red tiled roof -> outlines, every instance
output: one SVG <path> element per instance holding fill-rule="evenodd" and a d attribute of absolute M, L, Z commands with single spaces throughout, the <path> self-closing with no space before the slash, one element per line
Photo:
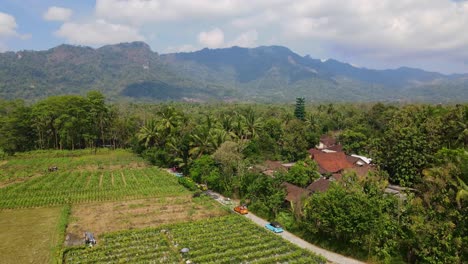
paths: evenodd
<path fill-rule="evenodd" d="M 312 148 L 308 150 L 309 154 L 313 156 L 314 154 L 318 153 L 322 153 L 322 151 L 318 149 L 314 148 Z"/>
<path fill-rule="evenodd" d="M 324 192 L 329 189 L 330 181 L 327 179 L 322 177 L 309 185 L 306 189 L 312 192 L 312 193 L 317 192 Z"/>
<path fill-rule="evenodd" d="M 316 152 L 314 151 L 312 155 L 312 159 L 316 161 L 320 169 L 324 171 L 320 173 L 335 173 L 340 171 L 344 169 L 353 167 L 353 164 L 348 161 L 344 152 L 338 152 L 328 153 L 320 152 L 322 151 Z"/>
<path fill-rule="evenodd" d="M 305 197 L 309 195 L 310 193 L 310 191 L 304 188 L 302 188 L 293 184 L 287 183 L 289 182 L 284 182 L 282 185 L 286 187 L 287 194 L 285 199 L 290 202 L 296 202 L 300 200 L 302 198 L 300 197 Z"/>

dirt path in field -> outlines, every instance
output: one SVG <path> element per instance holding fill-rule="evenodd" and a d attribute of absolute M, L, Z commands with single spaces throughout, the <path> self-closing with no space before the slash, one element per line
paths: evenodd
<path fill-rule="evenodd" d="M 124 173 L 122 172 L 121 171 L 121 175 L 125 188 L 127 185 Z"/>
<path fill-rule="evenodd" d="M 2 182 L 0 182 L 0 189 L 6 187 L 10 185 L 27 181 L 32 179 L 35 178 L 39 177 L 44 176 L 44 174 L 38 173 L 34 174 L 32 176 L 19 178 L 10 179 Z"/>
<path fill-rule="evenodd" d="M 304 240 L 289 232 L 285 231 L 283 232 L 276 235 L 278 235 L 301 248 L 306 249 L 317 254 L 322 256 L 332 263 L 343 264 L 365 264 L 365 263 L 339 254 L 319 247 L 312 244 Z M 268 222 L 250 212 L 244 216 L 249 219 L 253 222 L 262 227 L 264 227 Z M 222 204 L 225 204 L 225 199 L 222 195 L 215 193 L 218 197 L 215 200 Z"/>
<path fill-rule="evenodd" d="M 77 245 L 82 243 L 83 232 L 88 231 L 94 233 L 98 239 L 101 234 L 115 231 L 149 227 L 155 227 L 164 224 L 192 221 L 195 220 L 220 216 L 227 214 L 225 210 L 217 205 L 214 201 L 208 199 L 192 198 L 191 195 L 185 196 L 142 199 L 116 202 L 94 203 L 73 206 L 70 221 L 67 228 L 67 238 L 65 242 L 67 246 Z"/>

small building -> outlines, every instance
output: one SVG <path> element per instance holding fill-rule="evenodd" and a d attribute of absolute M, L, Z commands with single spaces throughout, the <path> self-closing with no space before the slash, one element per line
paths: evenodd
<path fill-rule="evenodd" d="M 273 177 L 276 172 L 287 172 L 295 163 L 296 162 L 288 163 L 283 163 L 279 161 L 274 161 L 268 160 L 263 163 L 264 164 L 256 165 L 255 167 L 256 171 L 260 172 L 268 176 L 269 176 Z"/>
<path fill-rule="evenodd" d="M 312 193 L 323 192 L 327 191 L 330 185 L 331 181 L 328 179 L 324 177 L 322 177 L 320 178 L 309 185 L 306 189 Z"/>
<path fill-rule="evenodd" d="M 287 194 L 285 198 L 285 199 L 290 205 L 294 205 L 299 203 L 303 198 L 308 197 L 311 193 L 310 191 L 306 189 L 287 182 L 285 182 L 282 184 L 286 189 Z"/>
<path fill-rule="evenodd" d="M 372 159 L 364 156 L 353 154 L 352 153 L 351 157 L 356 158 L 357 158 L 359 163 L 358 165 L 361 165 L 368 164 L 368 165 L 372 163 Z"/>
<path fill-rule="evenodd" d="M 396 185 L 389 184 L 384 190 L 385 193 L 397 196 L 400 200 L 406 200 L 407 192 L 416 192 L 417 190 L 412 188 L 404 187 L 403 187 Z"/>
<path fill-rule="evenodd" d="M 311 154 L 310 156 L 317 164 L 319 168 L 319 173 L 323 174 L 327 174 L 340 173 L 345 169 L 353 167 L 353 163 L 349 162 L 344 152 L 324 152 L 320 150 L 316 149 L 310 149 L 309 152 Z"/>
<path fill-rule="evenodd" d="M 337 142 L 335 138 L 328 135 L 322 135 L 320 138 L 319 144 L 315 147 L 318 149 L 326 149 L 334 146 L 338 143 Z"/>

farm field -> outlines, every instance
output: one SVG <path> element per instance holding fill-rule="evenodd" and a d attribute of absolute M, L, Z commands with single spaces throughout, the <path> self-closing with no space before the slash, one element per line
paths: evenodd
<path fill-rule="evenodd" d="M 20 183 L 13 184 L 0 189 L 0 208 L 21 208 L 58 205 L 72 203 L 72 204 L 79 203 L 97 201 L 120 200 L 124 198 L 129 199 L 133 199 L 151 197 L 159 197 L 185 195 L 190 194 L 187 190 L 177 183 L 177 179 L 169 174 L 157 168 L 145 168 L 141 169 L 124 169 L 117 171 L 87 171 L 55 172 Z"/>
<path fill-rule="evenodd" d="M 84 150 L 74 150 L 76 151 L 62 150 L 35 151 L 17 154 L 13 157 L 0 162 L 0 186 L 11 183 L 24 181 L 35 177 L 47 175 L 49 167 L 56 166 L 59 168 L 58 172 L 71 171 L 85 171 L 108 170 L 118 170 L 128 168 L 143 168 L 148 166 L 144 160 L 128 151 L 122 150 L 116 150 L 100 149 L 95 152 L 89 149 Z"/>
<path fill-rule="evenodd" d="M 82 243 L 83 230 L 94 232 L 98 236 L 104 232 L 156 226 L 170 222 L 187 221 L 226 214 L 225 210 L 211 200 L 199 198 L 192 198 L 192 194 L 179 184 L 176 177 L 160 169 L 152 167 L 135 154 L 125 150 L 114 150 L 100 149 L 95 153 L 91 150 L 63 151 L 36 151 L 18 154 L 0 162 L 0 257 L 0 263 L 55 263 L 54 256 L 60 256 L 57 251 L 59 245 L 63 245 L 66 237 L 76 238 L 75 242 Z M 71 209 L 71 215 L 64 220 L 68 224 L 68 231 L 61 227 L 63 205 Z M 58 171 L 48 172 L 50 166 L 58 166 Z"/>
<path fill-rule="evenodd" d="M 162 226 L 158 228 L 151 228 L 104 234 L 99 245 L 93 248 L 77 247 L 65 249 L 64 258 L 65 263 L 181 263 L 187 260 L 198 263 L 325 263 L 324 259 L 291 244 L 278 236 L 267 231 L 238 215 L 231 215 L 185 223 L 181 223 Z M 183 248 L 189 248 L 190 252 L 184 256 L 179 252 Z"/>
<path fill-rule="evenodd" d="M 207 197 L 202 197 L 192 198 L 190 194 L 186 196 L 166 197 L 113 202 L 80 204 L 73 207 L 67 231 L 68 240 L 66 242 L 67 245 L 74 245 L 82 242 L 82 236 L 85 231 L 92 230 L 98 240 L 101 234 L 115 231 L 148 227 L 156 227 L 165 224 L 190 221 L 219 216 L 226 215 L 228 212 L 219 206 L 217 202 Z"/>
<path fill-rule="evenodd" d="M 29 209 L 7 210 L 0 210 L 0 263 L 8 264 L 25 263 L 50 263 L 52 258 L 51 254 L 53 248 L 60 238 L 56 228 L 59 220 L 60 208 L 56 208 L 39 208 Z"/>

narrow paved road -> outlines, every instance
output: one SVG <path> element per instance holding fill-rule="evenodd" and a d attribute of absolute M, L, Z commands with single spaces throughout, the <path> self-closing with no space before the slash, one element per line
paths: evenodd
<path fill-rule="evenodd" d="M 365 263 L 336 253 L 316 246 L 296 236 L 290 232 L 284 231 L 278 235 L 296 245 L 300 247 L 311 251 L 326 258 L 329 262 L 340 264 L 365 264 Z M 267 221 L 249 212 L 249 213 L 244 216 L 260 226 L 263 227 L 268 223 Z M 217 193 L 211 192 L 216 195 L 214 199 L 225 206 L 226 206 L 224 197 Z"/>
<path fill-rule="evenodd" d="M 323 249 L 312 244 L 300 238 L 289 232 L 285 231 L 278 234 L 278 235 L 296 245 L 300 247 L 311 251 L 319 255 L 321 255 L 331 262 L 341 264 L 363 264 L 365 263 L 351 258 L 346 257 L 336 253 Z M 245 216 L 249 219 L 260 226 L 264 227 L 268 222 L 261 218 L 256 216 L 250 212 Z"/>

